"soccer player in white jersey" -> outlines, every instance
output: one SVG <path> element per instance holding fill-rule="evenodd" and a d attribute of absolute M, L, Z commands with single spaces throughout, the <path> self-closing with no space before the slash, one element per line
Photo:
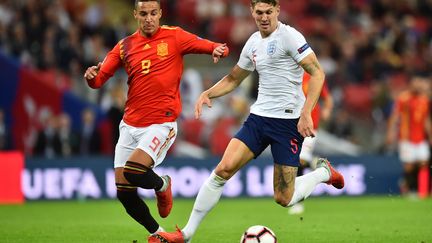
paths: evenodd
<path fill-rule="evenodd" d="M 178 229 L 174 232 L 158 232 L 153 242 L 190 242 L 200 223 L 219 200 L 226 182 L 241 168 L 251 160 L 259 156 L 264 149 L 270 145 L 274 163 L 274 200 L 283 207 L 288 207 L 308 197 L 318 183 L 325 183 L 330 184 L 339 189 L 343 188 L 344 184 L 343 176 L 331 167 L 330 163 L 325 159 L 319 159 L 316 170 L 296 178 L 299 161 L 299 157 L 304 137 L 315 136 L 314 132 L 311 112 L 317 101 L 323 85 L 325 75 L 314 53 L 301 33 L 293 28 L 278 21 L 280 6 L 278 0 L 251 0 L 251 11 L 259 31 L 253 34 L 246 43 L 243 49 L 238 62 L 230 72 L 211 88 L 203 92 L 196 103 L 195 111 L 196 119 L 201 115 L 203 103 L 211 107 L 211 99 L 219 97 L 231 92 L 253 71 L 257 70 L 259 77 L 258 99 L 251 107 L 251 113 L 240 130 L 229 143 L 220 162 L 202 186 L 197 196 L 193 209 L 187 224 L 182 230 Z M 306 99 L 302 89 L 302 78 L 305 71 L 311 75 L 307 97 Z"/>

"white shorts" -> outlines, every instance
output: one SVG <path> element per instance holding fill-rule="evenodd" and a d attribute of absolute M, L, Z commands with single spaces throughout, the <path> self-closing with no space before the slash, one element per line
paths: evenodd
<path fill-rule="evenodd" d="M 301 160 L 305 161 L 309 163 L 313 160 L 314 156 L 313 153 L 317 139 L 316 137 L 305 137 L 303 142 L 301 151 L 299 157 L 300 155 L 300 160 Z"/>
<path fill-rule="evenodd" d="M 154 163 L 153 167 L 155 167 L 161 163 L 165 157 L 169 149 L 174 142 L 177 135 L 177 122 L 168 122 L 161 124 L 154 124 L 147 127 L 135 127 L 128 125 L 122 120 L 119 125 L 120 135 L 115 150 L 114 167 L 124 167 L 131 153 L 137 148 L 141 149 L 149 155 L 153 159 Z"/>
<path fill-rule="evenodd" d="M 411 163 L 423 161 L 428 161 L 430 156 L 429 146 L 427 142 L 425 141 L 424 141 L 420 143 L 413 143 L 405 141 L 401 141 L 399 144 L 399 156 L 400 160 L 404 163 Z"/>

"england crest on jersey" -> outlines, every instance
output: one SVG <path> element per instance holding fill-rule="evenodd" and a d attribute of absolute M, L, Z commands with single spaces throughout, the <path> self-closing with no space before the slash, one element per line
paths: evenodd
<path fill-rule="evenodd" d="M 278 41 L 274 40 L 270 42 L 269 41 L 267 48 L 267 53 L 270 57 L 271 56 L 276 52 L 276 46 L 277 42 Z"/>

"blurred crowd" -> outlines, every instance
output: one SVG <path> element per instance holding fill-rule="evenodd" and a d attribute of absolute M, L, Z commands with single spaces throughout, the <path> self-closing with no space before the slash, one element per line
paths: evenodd
<path fill-rule="evenodd" d="M 432 0 L 307 0 L 282 0 L 280 20 L 300 30 L 305 36 L 319 58 L 321 64 L 325 70 L 327 82 L 335 101 L 335 109 L 329 121 L 323 124 L 323 128 L 335 136 L 363 146 L 366 151 L 382 151 L 386 122 L 391 109 L 393 98 L 406 87 L 410 76 L 414 73 L 432 71 Z M 28 68 L 65 78 L 54 79 L 59 89 L 71 90 L 83 99 L 98 105 L 107 113 L 111 123 L 113 142 L 117 135 L 115 129 L 124 104 L 127 78 L 121 71 L 100 91 L 89 90 L 82 77 L 84 70 L 102 60 L 106 54 L 119 40 L 136 30 L 132 12 L 134 1 L 96 0 L 0 0 L 0 51 L 17 59 Z M 219 72 L 212 72 L 189 65 L 185 71 L 182 86 L 184 111 L 179 123 L 179 142 L 185 141 L 199 151 L 219 155 L 248 112 L 248 106 L 256 97 L 257 76 L 251 76 L 238 92 L 217 102 L 211 112 L 206 113 L 202 121 L 194 120 L 192 110 L 194 101 L 201 91 L 207 88 L 220 78 Z M 256 30 L 249 8 L 250 0 L 231 1 L 227 0 L 162 0 L 163 24 L 176 25 L 210 40 L 228 43 L 231 50 L 231 58 L 236 61 L 243 45 L 252 32 Z M 37 139 L 33 153 L 48 155 L 61 150 L 80 154 L 82 142 L 73 142 L 70 148 L 41 149 Z M 61 140 L 60 126 L 68 123 L 67 113 L 55 118 Z M 49 137 L 51 122 L 47 122 L 46 128 L 40 131 Z M 0 144 L 4 130 L 0 124 Z M 77 137 L 70 141 L 80 141 Z"/>

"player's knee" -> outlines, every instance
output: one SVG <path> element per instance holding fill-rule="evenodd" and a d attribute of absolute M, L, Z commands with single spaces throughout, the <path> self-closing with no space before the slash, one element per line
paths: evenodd
<path fill-rule="evenodd" d="M 125 166 L 123 171 L 123 175 L 128 182 L 134 186 L 138 186 L 145 189 L 154 189 L 155 184 L 154 180 L 157 180 L 157 176 L 152 169 L 148 168 L 143 165 L 133 162 L 128 161 Z"/>
<path fill-rule="evenodd" d="M 150 173 L 146 172 L 142 174 L 137 174 L 126 172 L 124 172 L 124 176 L 129 183 L 136 186 L 146 189 L 154 189 L 154 182 L 152 179 L 153 177 L 148 174 Z"/>
<path fill-rule="evenodd" d="M 280 205 L 284 207 L 287 207 L 291 201 L 292 199 L 292 195 L 287 195 L 275 194 L 274 197 L 275 202 Z"/>
<path fill-rule="evenodd" d="M 224 179 L 228 180 L 229 179 L 233 176 L 235 172 L 234 168 L 232 168 L 224 164 L 220 164 L 216 167 L 215 172 L 215 174 L 223 178 Z"/>
<path fill-rule="evenodd" d="M 139 182 L 143 180 L 142 176 L 141 175 L 128 172 L 123 172 L 123 174 L 126 180 L 133 185 L 135 185 L 139 184 Z"/>

